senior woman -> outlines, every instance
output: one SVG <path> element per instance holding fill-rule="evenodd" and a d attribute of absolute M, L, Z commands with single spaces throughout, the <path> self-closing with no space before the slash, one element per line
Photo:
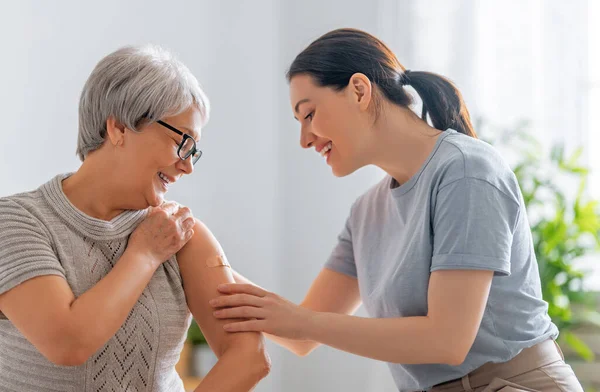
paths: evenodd
<path fill-rule="evenodd" d="M 77 152 L 83 163 L 75 173 L 59 174 L 35 190 L 0 198 L 0 385 L 1 391 L 183 391 L 183 384 L 175 369 L 192 316 L 196 319 L 219 360 L 195 391 L 249 391 L 269 372 L 269 362 L 262 337 L 259 333 L 226 334 L 223 329 L 224 322 L 213 318 L 208 300 L 217 295 L 217 284 L 234 281 L 222 248 L 206 226 L 193 217 L 189 209 L 164 200 L 167 189 L 183 176 L 191 174 L 201 152 L 198 148 L 201 130 L 208 117 L 209 104 L 197 81 L 187 68 L 165 50 L 151 46 L 121 48 L 100 61 L 85 84 L 79 105 L 79 132 Z"/>

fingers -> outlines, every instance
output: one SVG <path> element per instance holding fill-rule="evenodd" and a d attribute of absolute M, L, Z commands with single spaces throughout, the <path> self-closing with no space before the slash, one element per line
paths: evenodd
<path fill-rule="evenodd" d="M 265 309 L 259 307 L 245 306 L 237 307 L 221 309 L 213 312 L 214 316 L 219 319 L 231 319 L 240 318 L 249 319 L 251 318 L 262 319 L 266 317 L 266 313 Z"/>
<path fill-rule="evenodd" d="M 245 294 L 236 294 L 230 295 L 222 296 L 215 298 L 210 301 L 210 305 L 216 308 L 230 307 L 249 306 L 259 307 L 263 306 L 263 302 L 262 298 L 253 295 Z"/>
<path fill-rule="evenodd" d="M 261 332 L 265 331 L 266 326 L 266 322 L 263 320 L 249 320 L 247 321 L 239 322 L 227 324 L 223 327 L 226 331 L 231 332 Z"/>
<path fill-rule="evenodd" d="M 173 214 L 174 219 L 179 220 L 183 222 L 188 219 L 193 217 L 191 210 L 187 207 L 179 206 L 177 211 Z"/>
<path fill-rule="evenodd" d="M 193 236 L 194 235 L 194 231 L 193 229 L 189 229 L 191 230 L 187 230 L 184 234 L 184 236 L 183 238 L 185 242 L 189 241 Z"/>
<path fill-rule="evenodd" d="M 159 208 L 166 212 L 167 212 L 168 215 L 173 215 L 180 209 L 180 205 L 178 203 L 174 202 L 166 202 L 160 205 Z"/>
<path fill-rule="evenodd" d="M 225 283 L 227 284 L 222 284 L 217 287 L 218 291 L 225 294 L 236 294 L 234 293 L 243 294 L 248 294 L 253 295 L 259 297 L 266 297 L 269 293 L 260 287 L 249 284 Z"/>
<path fill-rule="evenodd" d="M 182 206 L 177 203 L 173 202 L 167 202 L 161 205 L 162 210 L 166 212 L 169 216 L 169 219 L 175 222 L 178 231 L 180 231 L 180 239 L 187 242 L 193 235 L 193 231 L 192 229 L 195 223 L 195 221 L 191 210 L 187 207 Z"/>

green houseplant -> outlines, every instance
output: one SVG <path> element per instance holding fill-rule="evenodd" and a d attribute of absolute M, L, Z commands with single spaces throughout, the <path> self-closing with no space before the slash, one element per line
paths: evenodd
<path fill-rule="evenodd" d="M 187 335 L 187 340 L 190 342 L 192 346 L 207 345 L 207 342 L 201 330 L 198 325 L 194 319 L 192 319 L 192 321 L 188 330 Z"/>
<path fill-rule="evenodd" d="M 600 326 L 600 315 L 597 311 L 596 295 L 585 291 L 583 287 L 584 271 L 575 267 L 575 262 L 582 257 L 592 255 L 600 249 L 600 201 L 587 197 L 585 192 L 589 173 L 588 169 L 580 164 L 582 147 L 567 155 L 562 144 L 555 145 L 548 151 L 542 144 L 527 133 L 528 122 L 520 122 L 509 130 L 494 128 L 480 120 L 477 127 L 483 135 L 494 134 L 496 139 L 485 140 L 502 148 L 508 148 L 516 161 L 512 166 L 521 188 L 531 227 L 535 253 L 538 261 L 544 299 L 549 303 L 549 315 L 560 330 L 560 342 L 567 345 L 586 361 L 594 360 L 594 353 L 573 331 L 583 325 Z"/>

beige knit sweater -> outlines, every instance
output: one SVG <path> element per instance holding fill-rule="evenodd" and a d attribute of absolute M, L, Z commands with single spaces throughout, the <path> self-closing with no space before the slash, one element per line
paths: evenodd
<path fill-rule="evenodd" d="M 55 366 L 38 352 L 2 313 L 0 313 L 0 391 L 53 391 L 60 392 L 144 391 L 177 392 L 183 391 L 183 384 L 175 369 L 191 318 L 186 302 L 177 260 L 173 257 L 159 267 L 124 323 L 115 335 L 83 365 L 75 367 Z M 42 275 L 58 275 L 67 280 L 76 297 L 92 287 L 110 271 L 125 250 L 129 236 L 146 215 L 145 211 L 126 211 L 109 222 L 89 217 L 75 208 L 64 195 L 61 183 L 69 174 L 56 177 L 36 190 L 0 199 L 0 294 L 31 278 Z"/>

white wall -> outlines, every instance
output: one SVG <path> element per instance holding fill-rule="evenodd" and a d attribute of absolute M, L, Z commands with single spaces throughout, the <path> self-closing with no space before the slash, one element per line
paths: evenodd
<path fill-rule="evenodd" d="M 212 102 L 212 117 L 203 134 L 202 146 L 204 154 L 193 176 L 182 180 L 170 193 L 171 198 L 189 206 L 218 236 L 235 268 L 258 283 L 295 301 L 300 301 L 326 259 L 354 198 L 381 176 L 379 172 L 369 168 L 341 180 L 335 179 L 317 154 L 299 149 L 299 127 L 292 117 L 284 74 L 294 56 L 313 39 L 333 28 L 348 26 L 362 28 L 377 33 L 377 7 L 358 0 L 304 1 L 171 1 L 167 7 L 160 1 L 47 2 L 31 1 L 0 2 L 0 45 L 4 49 L 0 59 L 0 111 L 2 122 L 0 136 L 0 196 L 33 189 L 58 173 L 77 169 L 79 162 L 75 155 L 77 132 L 77 107 L 80 91 L 87 77 L 99 59 L 121 45 L 150 42 L 161 44 L 174 51 L 196 74 Z M 269 345 L 274 367 L 271 376 L 259 385 L 258 391 L 391 390 L 390 377 L 383 364 L 323 348 L 306 358 L 299 359 L 277 347 Z"/>

